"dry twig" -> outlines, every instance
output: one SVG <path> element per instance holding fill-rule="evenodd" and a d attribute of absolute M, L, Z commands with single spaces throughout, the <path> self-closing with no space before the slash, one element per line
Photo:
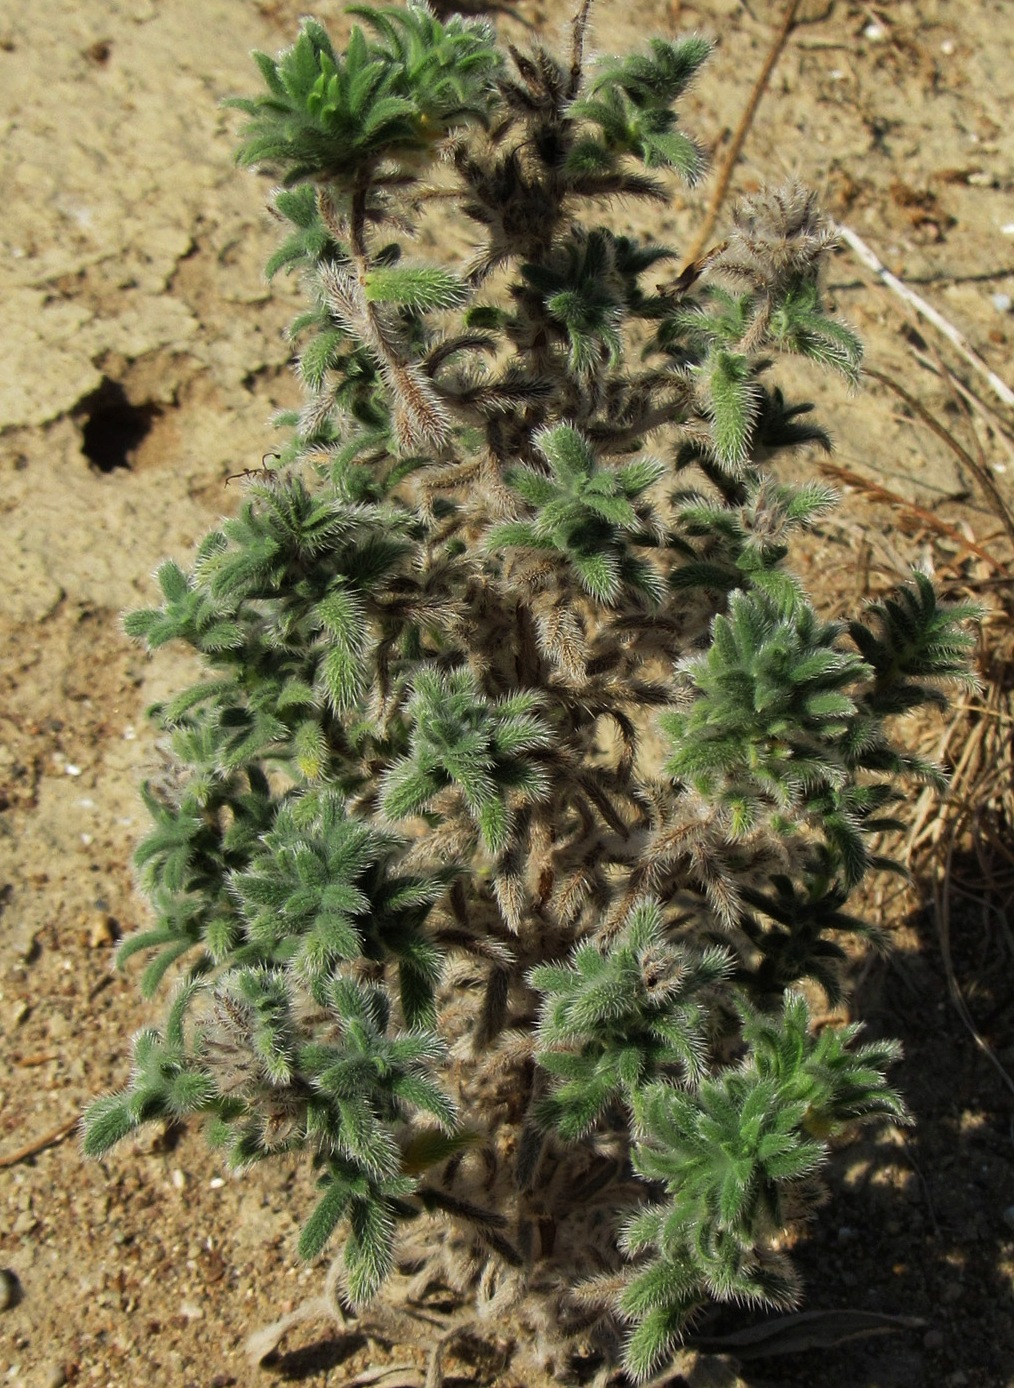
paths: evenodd
<path fill-rule="evenodd" d="M 940 519 L 935 513 L 908 501 L 900 495 L 877 484 L 846 468 L 823 461 L 818 464 L 824 474 L 854 488 L 870 499 L 888 504 L 918 521 L 926 527 L 958 544 L 963 552 L 957 557 L 961 560 L 967 552 L 973 554 L 988 564 L 994 573 L 1006 573 L 1006 566 L 996 559 L 977 543 L 969 539 L 955 527 Z"/>
<path fill-rule="evenodd" d="M 711 239 L 745 140 L 775 66 L 795 25 L 800 0 L 789 0 L 785 8 L 782 21 L 721 164 L 703 223 L 687 256 L 687 269 L 700 259 L 705 247 Z"/>
<path fill-rule="evenodd" d="M 934 326 L 977 371 L 982 374 L 998 397 L 1006 405 L 1014 409 L 1014 392 L 969 345 L 961 333 L 935 308 L 887 269 L 868 245 L 847 225 L 839 224 L 838 233 L 862 262 L 868 266 L 888 288 Z"/>
<path fill-rule="evenodd" d="M 1014 897 L 1014 874 L 1008 842 L 1014 822 L 1014 746 L 1009 729 L 1014 720 L 1014 642 L 1010 637 L 1009 612 L 999 611 L 1000 635 L 991 637 L 991 623 L 985 623 L 986 648 L 983 672 L 986 678 L 982 700 L 964 702 L 957 707 L 936 752 L 939 761 L 954 761 L 950 792 L 942 808 L 924 791 L 908 841 L 907 860 L 921 855 L 943 862 L 943 872 L 935 874 L 933 893 L 937 929 L 949 995 L 969 1035 L 996 1070 L 1005 1086 L 1014 1094 L 1014 1080 L 981 1033 L 971 1013 L 956 974 L 951 947 L 951 900 L 959 895 L 969 897 L 995 913 L 1006 931 L 1005 913 Z M 977 859 L 976 883 L 965 890 L 957 881 L 956 855 L 966 834 Z"/>
<path fill-rule="evenodd" d="M 76 1129 L 80 1120 L 78 1115 L 46 1134 L 35 1139 L 14 1152 L 0 1157 L 0 1169 L 7 1169 L 62 1141 Z"/>
<path fill-rule="evenodd" d="M 867 375 L 883 384 L 899 397 L 955 454 L 963 465 L 967 467 L 986 492 L 1010 539 L 1014 544 L 1014 518 L 989 469 L 969 453 L 924 405 L 887 374 L 871 368 L 866 368 Z"/>

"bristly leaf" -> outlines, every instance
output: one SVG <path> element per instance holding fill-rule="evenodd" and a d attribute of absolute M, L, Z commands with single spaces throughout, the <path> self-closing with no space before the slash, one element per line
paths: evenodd
<path fill-rule="evenodd" d="M 374 268 L 367 273 L 365 289 L 367 302 L 390 303 L 421 312 L 459 307 L 467 297 L 467 286 L 454 275 L 438 267 L 399 268 Z"/>
<path fill-rule="evenodd" d="M 745 355 L 718 350 L 701 367 L 713 426 L 714 446 L 720 462 L 733 471 L 739 471 L 746 460 L 752 427 L 758 413 L 760 398 L 753 376 L 753 365 Z"/>
<path fill-rule="evenodd" d="M 100 1157 L 137 1128 L 138 1121 L 125 1094 L 119 1093 L 104 1096 L 94 1101 L 87 1110 L 83 1122 L 82 1151 L 88 1157 Z"/>
<path fill-rule="evenodd" d="M 310 1261 L 321 1253 L 347 1210 L 352 1197 L 352 1192 L 346 1179 L 336 1173 L 326 1180 L 323 1194 L 301 1230 L 298 1247 L 299 1256 Z"/>

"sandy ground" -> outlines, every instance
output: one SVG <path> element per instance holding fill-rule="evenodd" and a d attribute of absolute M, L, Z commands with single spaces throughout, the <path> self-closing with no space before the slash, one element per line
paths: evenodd
<path fill-rule="evenodd" d="M 145 919 L 131 886 L 129 854 L 144 825 L 135 786 L 155 760 L 143 709 L 187 677 L 179 656 L 150 662 L 121 636 L 118 614 L 151 598 L 150 572 L 167 553 L 181 558 L 241 491 L 224 483 L 272 447 L 271 414 L 298 397 L 282 332 L 297 299 L 284 278 L 269 293 L 260 270 L 275 238 L 264 204 L 269 184 L 231 167 L 235 120 L 218 99 L 255 87 L 247 50 L 288 44 L 304 4 L 282 0 L 41 0 L 32 7 L 0 6 L 2 366 L 0 379 L 0 1059 L 0 1262 L 17 1276 L 13 1304 L 0 1312 L 0 1381 L 55 1388 L 62 1383 L 208 1387 L 282 1380 L 337 1385 L 372 1367 L 404 1365 L 385 1385 L 420 1383 L 423 1344 L 329 1339 L 323 1327 L 301 1327 L 273 1368 L 253 1370 L 242 1353 L 246 1335 L 314 1290 L 321 1269 L 297 1266 L 294 1237 L 311 1195 L 306 1170 L 294 1167 L 222 1179 L 197 1135 L 173 1134 L 126 1146 L 101 1164 L 83 1161 L 72 1135 L 21 1161 L 8 1157 L 75 1118 L 90 1097 L 124 1080 L 127 1039 L 152 1013 L 110 965 L 115 940 Z M 921 1122 L 914 1133 L 889 1132 L 836 1160 L 833 1200 L 800 1251 L 811 1307 L 853 1306 L 921 1317 L 922 1327 L 884 1340 L 736 1364 L 712 1357 L 686 1368 L 682 1383 L 819 1384 L 827 1388 L 997 1388 L 1014 1382 L 1011 1271 L 1014 1193 L 1009 1097 L 950 1009 L 933 929 L 908 896 L 872 902 L 898 934 L 895 962 L 864 969 L 859 1002 L 875 1029 L 907 1040 L 899 1080 Z M 1009 380 L 1014 286 L 1014 28 L 1006 0 L 898 0 L 884 5 L 807 0 L 753 128 L 734 188 L 800 175 Z M 811 376 L 800 381 L 836 434 L 838 462 L 987 541 L 999 527 L 951 451 L 873 386 L 858 400 Z M 717 54 L 685 108 L 684 121 L 720 156 L 779 22 L 780 3 L 599 0 L 592 37 L 599 50 L 623 49 L 651 34 L 700 29 L 718 39 Z M 906 538 L 894 512 L 853 496 L 806 562 L 829 609 L 855 590 L 859 549 L 882 578 L 891 565 L 934 558 L 926 533 Z M 840 308 L 866 337 L 871 364 L 898 377 L 943 419 L 959 415 L 945 388 L 915 361 L 902 307 L 845 253 L 830 274 Z M 989 925 L 971 916 L 954 950 L 983 1024 L 1012 1063 L 1011 965 Z M 512 1383 L 507 1344 L 448 1360 L 449 1382 Z M 501 29 L 556 31 L 570 8 L 521 0 Z M 658 234 L 688 245 L 707 189 L 675 199 Z M 322 3 L 315 12 L 342 32 L 340 8 Z"/>

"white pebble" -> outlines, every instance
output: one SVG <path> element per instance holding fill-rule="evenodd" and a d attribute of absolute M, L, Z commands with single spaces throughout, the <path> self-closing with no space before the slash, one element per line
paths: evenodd
<path fill-rule="evenodd" d="M 1002 234 L 1010 236 L 1014 236 L 1014 222 L 1002 225 L 1000 229 Z"/>
<path fill-rule="evenodd" d="M 212 1189 L 221 1189 L 225 1184 L 223 1177 L 214 1177 L 209 1182 L 209 1187 Z"/>
<path fill-rule="evenodd" d="M 956 45 L 954 41 L 950 39 L 946 39 L 940 43 L 940 50 L 943 55 L 948 57 L 953 55 L 956 49 Z"/>
<path fill-rule="evenodd" d="M 992 303 L 997 312 L 1004 313 L 1008 313 L 1014 304 L 1014 300 L 1008 293 L 995 293 L 992 297 Z"/>
<path fill-rule="evenodd" d="M 872 42 L 878 42 L 883 40 L 886 36 L 886 29 L 881 25 L 875 22 L 870 22 L 863 31 L 863 36 Z"/>
<path fill-rule="evenodd" d="M 171 1181 L 174 1188 L 181 1191 L 185 1188 L 187 1181 L 186 1175 L 181 1169 L 177 1168 L 172 1171 L 171 1177 Z"/>
<path fill-rule="evenodd" d="M 82 768 L 76 765 L 68 763 L 66 764 L 64 769 L 66 774 L 73 777 L 81 776 L 82 772 Z"/>

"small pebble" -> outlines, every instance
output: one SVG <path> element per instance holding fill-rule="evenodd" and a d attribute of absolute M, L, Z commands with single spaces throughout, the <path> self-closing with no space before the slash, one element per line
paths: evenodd
<path fill-rule="evenodd" d="M 225 1184 L 224 1178 L 216 1176 L 209 1181 L 209 1187 L 212 1189 L 221 1189 Z"/>
<path fill-rule="evenodd" d="M 4 1268 L 0 1270 L 0 1311 L 6 1310 L 15 1305 L 18 1299 L 18 1292 L 19 1286 L 17 1277 L 11 1270 Z"/>
<path fill-rule="evenodd" d="M 956 50 L 956 46 L 954 40 L 946 39 L 940 43 L 940 50 L 944 56 L 952 56 Z"/>
<path fill-rule="evenodd" d="M 187 1181 L 186 1175 L 182 1169 L 177 1168 L 172 1171 L 171 1176 L 171 1181 L 174 1188 L 181 1191 L 186 1187 Z"/>
<path fill-rule="evenodd" d="M 1009 294 L 1003 293 L 997 293 L 992 296 L 992 303 L 994 308 L 1001 313 L 1008 313 L 1014 305 L 1014 300 Z"/>
<path fill-rule="evenodd" d="M 61 1365 L 53 1365 L 43 1370 L 40 1381 L 44 1388 L 62 1388 L 67 1382 L 66 1369 Z"/>
<path fill-rule="evenodd" d="M 60 1012 L 54 1011 L 47 1020 L 47 1032 L 50 1039 L 58 1042 L 66 1040 L 71 1036 L 73 1029 L 69 1020 Z"/>
<path fill-rule="evenodd" d="M 12 942 L 15 954 L 24 962 L 33 962 L 38 952 L 37 940 L 38 928 L 26 922 L 14 928 Z"/>
<path fill-rule="evenodd" d="M 168 1137 L 172 1124 L 167 1120 L 162 1120 L 147 1125 L 140 1130 L 134 1138 L 132 1144 L 134 1152 L 139 1155 L 150 1156 L 166 1150 Z"/>
<path fill-rule="evenodd" d="M 94 949 L 109 945 L 116 940 L 117 934 L 114 919 L 107 913 L 103 912 L 98 914 L 93 920 L 89 934 L 89 947 Z"/>
<path fill-rule="evenodd" d="M 881 42 L 886 36 L 886 29 L 881 25 L 875 22 L 871 22 L 863 29 L 863 36 L 871 42 Z"/>

